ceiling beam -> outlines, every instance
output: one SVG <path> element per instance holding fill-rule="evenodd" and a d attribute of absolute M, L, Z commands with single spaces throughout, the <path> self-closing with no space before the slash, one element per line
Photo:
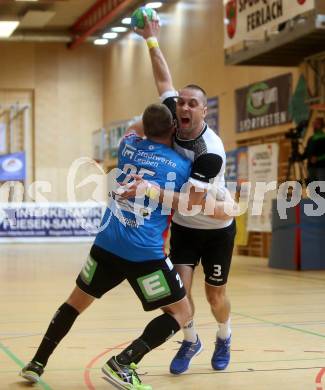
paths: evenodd
<path fill-rule="evenodd" d="M 131 6 L 136 6 L 139 2 L 139 0 L 97 0 L 95 4 L 80 17 L 71 28 L 71 32 L 73 36 L 73 40 L 68 45 L 69 49 L 74 49 L 86 40 L 87 37 L 96 32 L 115 20 L 120 16 L 126 13 Z"/>

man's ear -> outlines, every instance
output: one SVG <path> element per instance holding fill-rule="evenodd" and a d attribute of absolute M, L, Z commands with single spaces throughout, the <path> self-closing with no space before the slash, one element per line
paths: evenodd
<path fill-rule="evenodd" d="M 203 115 L 205 119 L 206 116 L 208 111 L 208 107 L 206 105 L 203 110 Z"/>

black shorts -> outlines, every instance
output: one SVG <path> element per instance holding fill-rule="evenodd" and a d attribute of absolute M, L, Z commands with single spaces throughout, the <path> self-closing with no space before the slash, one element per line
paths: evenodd
<path fill-rule="evenodd" d="M 118 285 L 126 279 L 130 284 L 141 301 L 145 311 L 153 310 L 176 302 L 182 299 L 186 294 L 181 280 L 169 258 L 158 260 L 139 262 L 128 261 L 97 246 L 93 245 L 85 264 L 77 278 L 76 283 L 79 288 L 86 293 L 94 297 L 99 298 L 104 294 Z"/>
<path fill-rule="evenodd" d="M 194 268 L 201 261 L 204 270 L 206 283 L 216 286 L 226 285 L 230 268 L 234 244 L 234 240 L 236 232 L 236 224 L 234 220 L 231 225 L 225 228 L 217 229 L 197 229 L 185 227 L 174 223 L 171 226 L 170 251 L 170 257 L 173 264 L 188 265 Z"/>

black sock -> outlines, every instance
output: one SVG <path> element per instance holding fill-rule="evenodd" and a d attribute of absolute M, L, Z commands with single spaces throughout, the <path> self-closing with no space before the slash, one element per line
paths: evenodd
<path fill-rule="evenodd" d="M 151 350 L 159 346 L 165 342 L 171 337 L 181 328 L 175 318 L 170 315 L 166 313 L 155 318 L 148 324 L 144 330 L 143 334 L 130 345 L 126 348 L 118 355 L 116 357 L 117 362 L 124 365 L 129 365 L 133 362 L 134 363 L 138 363 L 143 357 L 146 354 Z"/>
<path fill-rule="evenodd" d="M 67 333 L 68 333 L 79 313 L 77 310 L 70 305 L 65 303 L 59 307 L 59 308 L 52 319 L 47 330 L 35 355 L 32 361 L 40 363 L 44 368 L 46 365 L 49 357 L 60 342 Z"/>

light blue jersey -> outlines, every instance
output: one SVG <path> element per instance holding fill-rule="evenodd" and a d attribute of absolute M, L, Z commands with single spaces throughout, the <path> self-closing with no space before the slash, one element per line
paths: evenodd
<path fill-rule="evenodd" d="M 171 218 L 171 210 L 162 208 L 162 206 L 146 197 L 126 200 L 114 194 L 114 198 L 109 205 L 101 222 L 106 228 L 97 234 L 94 244 L 125 259 L 132 261 L 146 261 L 164 258 L 166 256 L 164 248 Z M 117 182 L 124 185 L 129 181 L 128 175 L 133 174 L 141 175 L 144 179 L 157 184 L 162 188 L 166 188 L 178 192 L 189 177 L 191 169 L 191 162 L 165 145 L 141 138 L 133 134 L 124 137 L 119 147 L 118 160 L 118 167 L 123 173 L 117 178 Z"/>

